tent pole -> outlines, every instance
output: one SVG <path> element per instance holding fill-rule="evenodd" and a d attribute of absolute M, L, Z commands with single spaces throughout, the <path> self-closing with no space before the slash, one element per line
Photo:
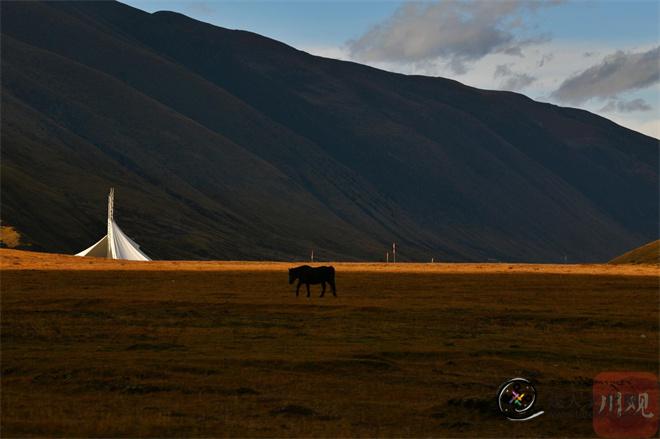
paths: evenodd
<path fill-rule="evenodd" d="M 115 257 L 113 250 L 113 242 L 112 225 L 114 213 L 114 188 L 111 188 L 108 199 L 108 210 L 107 231 L 108 243 L 107 254 L 107 258 L 114 259 Z"/>

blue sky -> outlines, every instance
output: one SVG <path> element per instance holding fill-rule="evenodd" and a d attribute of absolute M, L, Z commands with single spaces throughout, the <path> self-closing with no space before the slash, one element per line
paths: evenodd
<path fill-rule="evenodd" d="M 635 1 L 581 1 L 571 0 L 546 2 L 521 0 L 491 1 L 437 1 L 412 4 L 398 1 L 222 1 L 187 1 L 131 0 L 124 3 L 149 12 L 167 10 L 179 12 L 199 20 L 227 28 L 248 30 L 273 38 L 314 54 L 355 61 L 398 72 L 448 77 L 476 87 L 517 91 L 539 100 L 588 109 L 623 125 L 660 138 L 660 62 L 657 49 L 660 44 L 660 2 L 651 0 Z"/>

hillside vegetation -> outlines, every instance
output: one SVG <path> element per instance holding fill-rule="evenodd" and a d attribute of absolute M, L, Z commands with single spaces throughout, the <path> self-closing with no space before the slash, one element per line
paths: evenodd
<path fill-rule="evenodd" d="M 0 225 L 0 247 L 14 248 L 18 247 L 21 243 L 21 238 L 20 234 L 14 227 L 6 225 Z"/>
<path fill-rule="evenodd" d="M 656 240 L 645 245 L 630 251 L 610 261 L 610 264 L 660 264 L 660 240 Z"/>

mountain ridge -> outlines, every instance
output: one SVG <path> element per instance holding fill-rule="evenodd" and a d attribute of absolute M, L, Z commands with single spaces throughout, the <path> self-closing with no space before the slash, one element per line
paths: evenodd
<path fill-rule="evenodd" d="M 103 225 L 104 198 L 110 185 L 117 187 L 118 221 L 149 255 L 158 258 L 296 259 L 312 250 L 323 259 L 382 259 L 392 241 L 398 241 L 404 260 L 603 260 L 657 236 L 657 141 L 583 111 L 537 103 L 519 94 L 478 90 L 452 80 L 401 75 L 347 62 L 318 58 L 274 40 L 244 31 L 229 31 L 168 12 L 149 14 L 118 3 L 2 4 L 3 217 L 40 249 L 73 252 L 84 248 Z M 40 205 L 48 205 L 65 217 L 56 219 L 57 237 L 39 219 Z M 85 189 L 56 177 L 63 172 L 85 182 Z M 35 176 L 29 160 L 45 156 L 62 165 L 36 159 L 42 172 Z M 58 189 L 32 195 L 30 184 Z M 29 208 L 19 208 L 22 194 L 31 194 Z M 26 131 L 44 132 L 30 142 Z M 105 176 L 88 175 L 91 164 Z M 51 131 L 68 141 L 52 142 Z M 72 163 L 61 163 L 63 158 L 75 156 Z"/>

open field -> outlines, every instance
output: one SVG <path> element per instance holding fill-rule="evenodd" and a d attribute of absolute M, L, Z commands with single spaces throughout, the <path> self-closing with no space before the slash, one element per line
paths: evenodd
<path fill-rule="evenodd" d="M 313 296 L 296 298 L 287 282 L 286 269 L 294 263 L 188 262 L 131 263 L 0 250 L 2 301 L 2 436 L 439 436 L 468 437 L 591 436 L 591 378 L 606 369 L 658 372 L 659 340 L 659 267 L 651 266 L 476 264 L 336 264 L 338 297 L 318 298 L 319 286 L 313 287 Z M 525 376 L 535 381 L 544 415 L 528 423 L 511 423 L 500 417 L 495 408 L 495 393 L 500 383 L 511 376 Z"/>

